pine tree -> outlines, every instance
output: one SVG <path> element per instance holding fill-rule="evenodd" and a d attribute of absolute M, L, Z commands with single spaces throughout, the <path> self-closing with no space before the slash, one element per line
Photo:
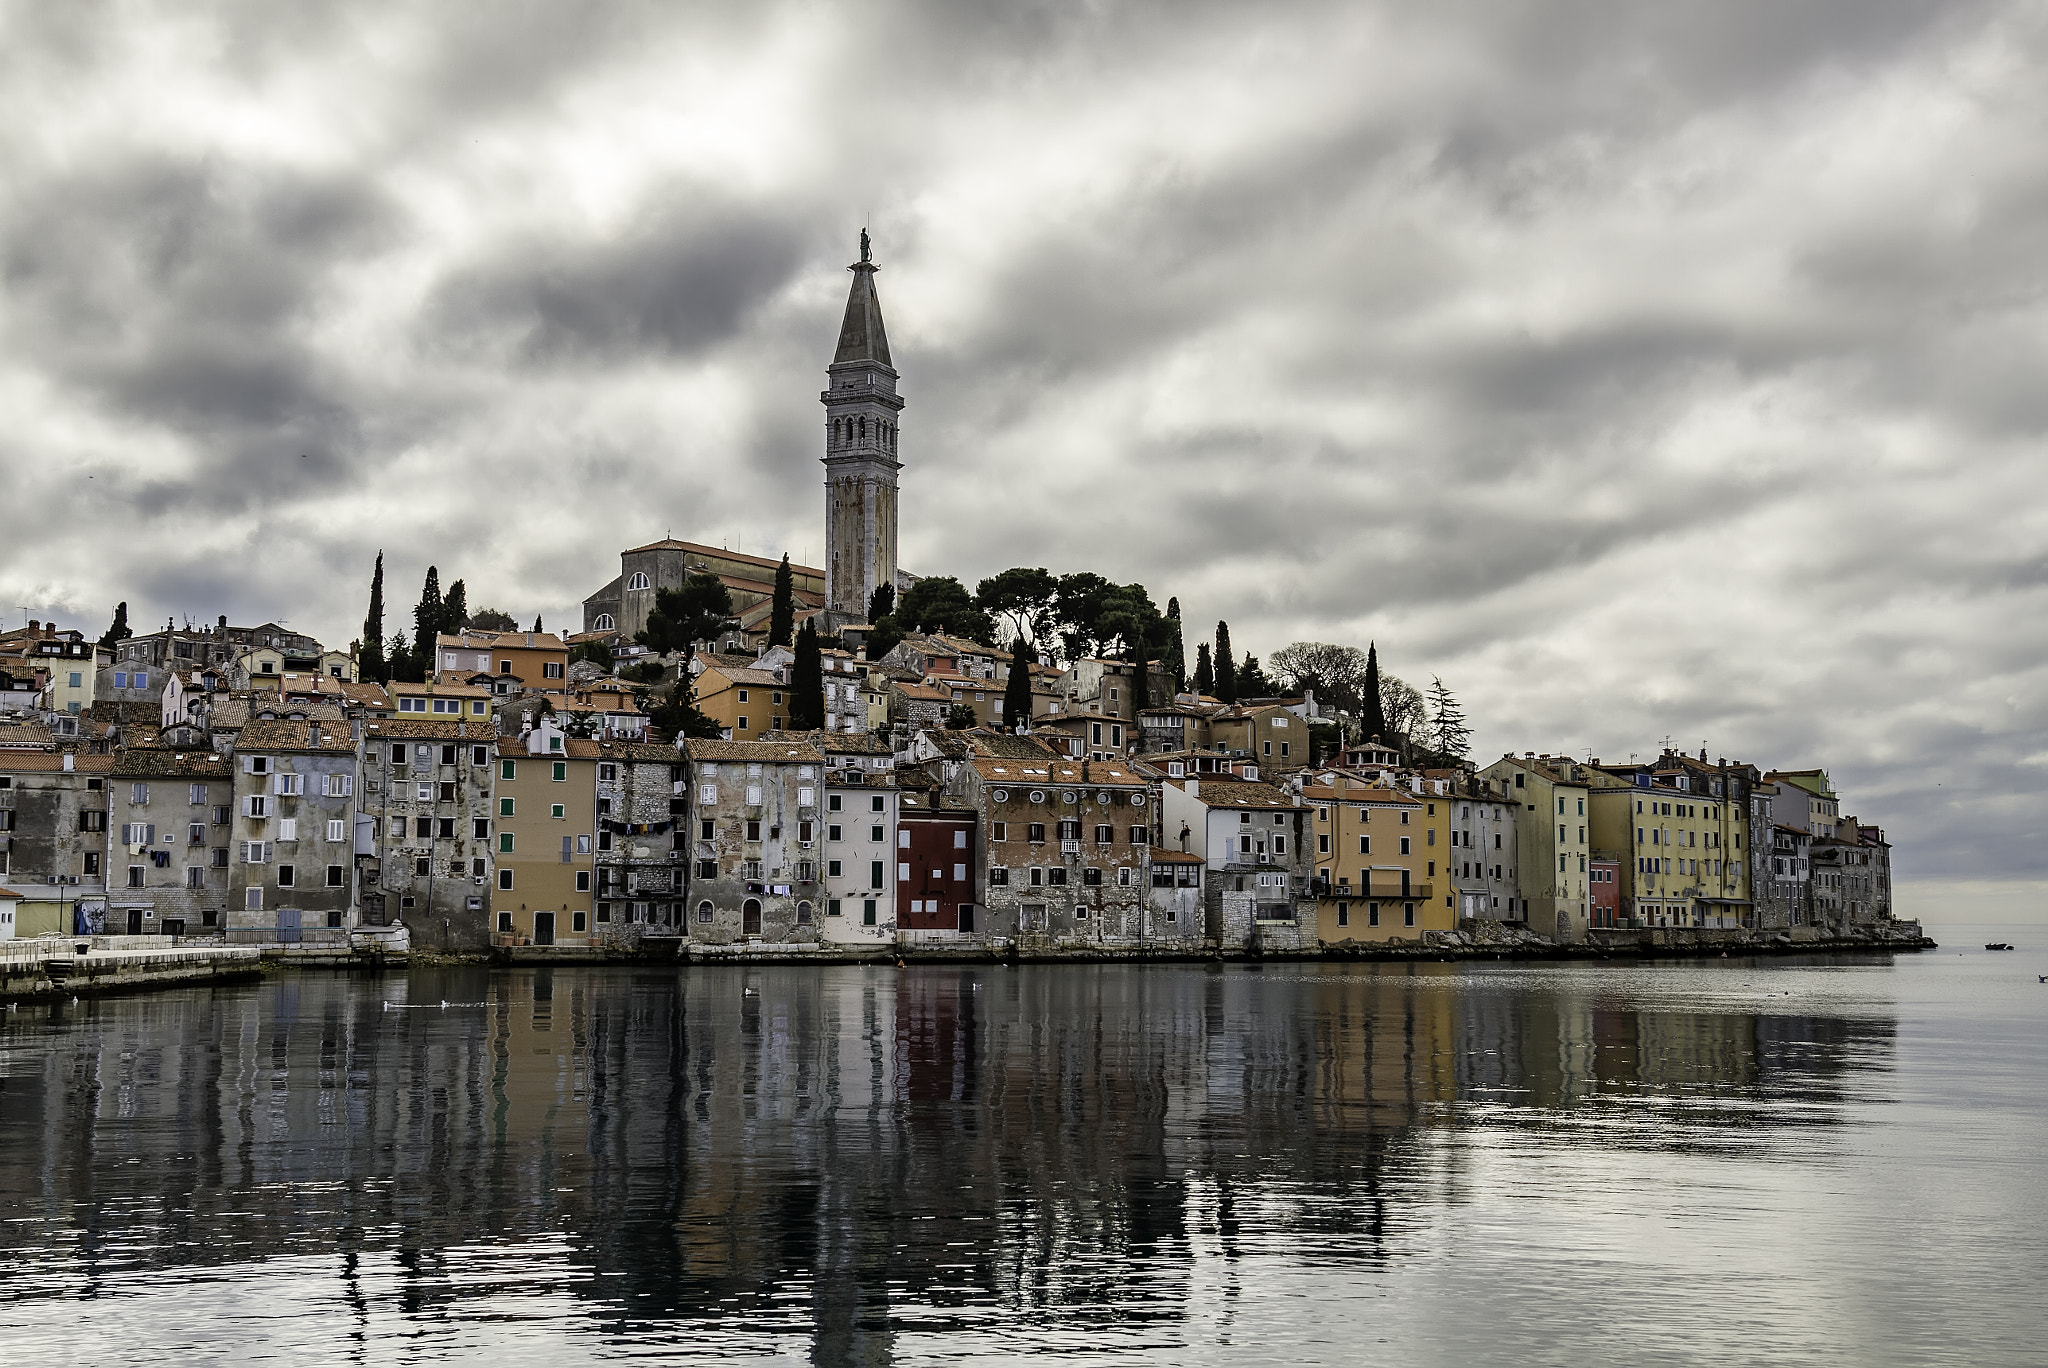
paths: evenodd
<path fill-rule="evenodd" d="M 1381 693 L 1380 676 L 1375 643 L 1369 643 L 1365 680 L 1362 689 L 1361 733 L 1364 740 L 1391 741 Z"/>
<path fill-rule="evenodd" d="M 1020 634 L 1013 643 L 1012 656 L 1003 701 L 1003 720 L 1007 729 L 1016 731 L 1029 726 L 1031 719 L 1031 671 L 1032 657 L 1024 637 Z"/>
<path fill-rule="evenodd" d="M 111 648 L 119 642 L 134 635 L 128 623 L 128 604 L 124 601 L 117 605 L 110 627 L 99 640 L 98 646 Z"/>
<path fill-rule="evenodd" d="M 814 620 L 807 618 L 795 638 L 788 717 L 790 729 L 800 731 L 822 729 L 825 719 L 821 656 Z"/>
<path fill-rule="evenodd" d="M 775 575 L 768 642 L 769 647 L 789 645 L 793 638 L 795 605 L 792 567 L 786 552 Z"/>
<path fill-rule="evenodd" d="M 1265 675 L 1257 657 L 1248 653 L 1236 667 L 1235 676 L 1237 691 L 1240 699 L 1266 698 L 1274 696 L 1277 691 Z"/>
<path fill-rule="evenodd" d="M 367 613 L 363 627 L 363 637 L 358 659 L 358 675 L 362 680 L 382 682 L 389 679 L 390 673 L 385 657 L 383 632 L 384 628 L 383 554 L 380 548 L 376 560 Z"/>
<path fill-rule="evenodd" d="M 1227 704 L 1235 704 L 1239 696 L 1228 625 L 1226 621 L 1219 621 L 1217 625 L 1213 665 L 1215 676 L 1216 698 Z"/>
<path fill-rule="evenodd" d="M 884 583 L 876 588 L 871 597 L 868 606 L 867 622 L 871 625 L 879 624 L 883 618 L 893 615 L 896 601 L 896 593 L 893 583 Z"/>
<path fill-rule="evenodd" d="M 1209 642 L 1200 642 L 1197 648 L 1197 663 L 1192 684 L 1198 699 L 1202 696 L 1213 696 L 1214 684 Z"/>
<path fill-rule="evenodd" d="M 1461 767 L 1467 763 L 1470 740 L 1470 729 L 1454 696 L 1440 678 L 1434 676 L 1429 695 L 1429 732 L 1431 748 L 1438 765 L 1444 767 Z"/>
<path fill-rule="evenodd" d="M 400 632 L 392 638 L 385 673 L 385 682 L 420 682 L 422 677 L 414 671 L 413 653 L 409 647 L 404 633 Z"/>

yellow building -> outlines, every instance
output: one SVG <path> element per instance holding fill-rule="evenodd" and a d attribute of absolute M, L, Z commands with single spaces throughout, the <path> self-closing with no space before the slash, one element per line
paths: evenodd
<path fill-rule="evenodd" d="M 496 870 L 492 900 L 495 931 L 501 943 L 584 945 L 590 944 L 595 879 L 596 785 L 599 743 L 565 737 L 552 719 L 544 719 L 529 735 L 499 741 L 494 824 Z"/>
<path fill-rule="evenodd" d="M 1540 935 L 1573 942 L 1585 940 L 1591 923 L 1589 858 L 1594 845 L 1589 838 L 1588 785 L 1599 772 L 1565 757 L 1526 755 L 1519 757 L 1509 755 L 1480 771 L 1481 776 L 1505 787 L 1516 814 L 1517 881 L 1528 912 L 1528 927 Z"/>
<path fill-rule="evenodd" d="M 1324 942 L 1418 940 L 1428 931 L 1455 931 L 1456 914 L 1436 892 L 1427 800 L 1416 794 L 1340 770 L 1318 774 L 1302 788 L 1301 799 L 1315 809 L 1314 821 L 1319 939 Z"/>
<path fill-rule="evenodd" d="M 1630 773 L 1590 772 L 1593 844 L 1619 856 L 1620 912 L 1623 924 L 1653 927 L 1736 927 L 1744 924 L 1751 911 L 1746 852 L 1742 844 L 1748 818 L 1743 806 L 1705 790 L 1698 777 L 1676 767 Z"/>
<path fill-rule="evenodd" d="M 748 669 L 723 661 L 707 665 L 695 680 L 697 708 L 721 727 L 724 739 L 732 741 L 758 741 L 773 731 L 785 730 L 788 707 L 788 687 L 779 670 Z"/>
<path fill-rule="evenodd" d="M 431 717 L 443 720 L 464 719 L 472 723 L 487 723 L 492 716 L 494 695 L 491 689 L 476 685 L 428 682 L 424 683 L 391 682 L 387 687 L 395 715 L 406 717 Z"/>
<path fill-rule="evenodd" d="M 567 647 L 557 635 L 544 632 L 492 632 L 467 629 L 457 634 L 436 635 L 433 677 L 437 682 L 468 683 L 477 675 L 491 675 L 493 691 L 501 695 L 510 694 L 515 686 L 525 692 L 563 693 L 567 688 Z"/>

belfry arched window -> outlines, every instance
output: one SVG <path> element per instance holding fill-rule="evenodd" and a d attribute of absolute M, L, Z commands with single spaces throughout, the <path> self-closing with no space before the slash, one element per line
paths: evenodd
<path fill-rule="evenodd" d="M 627 590 L 647 590 L 650 586 L 649 577 L 643 572 L 635 572 L 630 578 L 627 585 Z"/>
<path fill-rule="evenodd" d="M 599 614 L 592 624 L 592 631 L 608 631 L 615 630 L 615 622 L 613 616 L 609 614 Z"/>

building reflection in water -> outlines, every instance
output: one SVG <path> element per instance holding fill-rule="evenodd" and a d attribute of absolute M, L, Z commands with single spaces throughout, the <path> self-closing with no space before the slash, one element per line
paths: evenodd
<path fill-rule="evenodd" d="M 406 1317 L 430 1321 L 503 1293 L 573 1297 L 590 1334 L 627 1336 L 731 1327 L 803 1337 L 818 1362 L 888 1362 L 903 1335 L 980 1332 L 1024 1314 L 1161 1342 L 1249 1258 L 1282 1250 L 1297 1264 L 1364 1267 L 1399 1253 L 1461 1181 L 1455 1127 L 1511 1126 L 1596 1164 L 1603 1150 L 1778 1144 L 1787 1125 L 1828 1126 L 1848 1073 L 1891 1066 L 1890 1022 L 1692 1008 L 1614 989 L 1598 974 L 1532 976 L 1458 968 L 1270 965 L 1262 969 L 1171 966 L 450 971 L 399 978 L 288 977 L 256 987 L 93 1002 L 11 1016 L 0 1041 L 0 1230 L 17 1297 L 78 1297 L 137 1276 L 306 1254 L 336 1259 L 338 1306 L 367 1320 L 375 1282 Z"/>

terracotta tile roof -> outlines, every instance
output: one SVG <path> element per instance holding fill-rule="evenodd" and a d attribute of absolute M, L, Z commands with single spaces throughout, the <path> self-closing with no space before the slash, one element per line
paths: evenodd
<path fill-rule="evenodd" d="M 1144 788 L 1148 781 L 1130 767 L 1115 761 L 1083 762 L 1046 759 L 1043 764 L 1025 763 L 999 757 L 973 760 L 975 771 L 986 781 L 1016 783 L 1034 782 L 1050 786 L 1069 785 L 1080 787 L 1097 787 Z"/>
<path fill-rule="evenodd" d="M 788 686 L 776 677 L 772 671 L 754 668 L 735 668 L 721 665 L 707 668 L 700 677 L 714 674 L 729 681 L 734 686 L 751 687 L 784 688 Z"/>
<path fill-rule="evenodd" d="M 950 690 L 930 686 L 920 683 L 893 681 L 891 691 L 910 701 L 950 702 L 954 701 Z"/>
<path fill-rule="evenodd" d="M 739 742 L 691 738 L 685 742 L 685 752 L 691 760 L 716 762 L 735 761 L 766 763 L 822 763 L 823 756 L 809 744 L 794 742 Z"/>
<path fill-rule="evenodd" d="M 1302 792 L 1303 799 L 1313 802 L 1344 802 L 1414 806 L 1421 806 L 1422 799 L 1406 790 L 1375 783 L 1364 786 L 1339 790 L 1330 785 L 1305 786 Z M 1205 781 L 1202 787 L 1202 795 L 1206 798 L 1209 786 Z"/>
<path fill-rule="evenodd" d="M 1149 857 L 1153 864 L 1186 865 L 1201 865 L 1206 863 L 1205 857 L 1155 846 L 1150 848 Z"/>
<path fill-rule="evenodd" d="M 1046 743 L 1033 737 L 990 732 L 980 729 L 966 733 L 968 744 L 978 753 L 987 757 L 1020 760 L 1044 760 L 1052 758 L 1056 753 Z"/>
<path fill-rule="evenodd" d="M 622 760 L 635 763 L 650 762 L 672 764 L 680 761 L 681 753 L 675 747 L 650 744 L 615 741 L 604 741 L 599 743 L 601 757 L 609 760 Z"/>
<path fill-rule="evenodd" d="M 237 742 L 238 751 L 266 751 L 352 753 L 356 747 L 349 726 L 308 721 L 256 719 L 244 728 Z"/>
<path fill-rule="evenodd" d="M 1238 779 L 1221 780 L 1203 776 L 1190 777 L 1199 781 L 1198 800 L 1211 807 L 1279 809 L 1292 809 L 1298 806 L 1290 794 L 1263 782 Z M 1167 782 L 1184 786 L 1192 780 L 1170 780 Z"/>
<path fill-rule="evenodd" d="M 665 539 L 643 546 L 629 549 L 624 555 L 659 550 L 677 550 L 761 566 L 773 571 L 779 568 L 780 558 L 765 558 L 673 539 Z M 791 563 L 792 574 L 823 578 L 824 570 L 813 567 Z"/>
<path fill-rule="evenodd" d="M 872 733 L 830 732 L 820 730 L 798 731 L 781 730 L 766 732 L 762 738 L 764 742 L 790 742 L 810 745 L 826 754 L 855 755 L 893 755 L 893 747 Z"/>
<path fill-rule="evenodd" d="M 436 634 L 436 648 L 448 647 L 459 650 L 474 650 L 483 649 L 564 651 L 567 647 L 558 635 L 546 632 L 529 633 L 516 631 L 497 632 L 467 629 L 457 634 Z M 526 644 L 529 636 L 532 641 L 531 645 Z"/>
<path fill-rule="evenodd" d="M 111 772 L 115 777 L 215 777 L 228 775 L 232 768 L 227 757 L 219 754 L 144 750 L 129 750 L 112 757 L 115 762 Z"/>
<path fill-rule="evenodd" d="M 0 749 L 17 749 L 40 748 L 55 744 L 48 727 L 41 723 L 28 723 L 17 725 L 0 725 Z"/>
<path fill-rule="evenodd" d="M 391 697 L 406 696 L 436 696 L 489 697 L 493 696 L 492 690 L 478 686 L 462 684 L 404 683 L 395 682 L 388 687 Z"/>
<path fill-rule="evenodd" d="M 466 730 L 464 723 L 458 721 L 400 718 L 375 718 L 364 722 L 366 737 L 381 739 L 405 738 L 484 741 L 494 739 L 496 733 L 480 723 L 476 730 Z"/>
<path fill-rule="evenodd" d="M 0 751 L 0 773 L 63 772 L 66 753 L 54 751 Z M 79 752 L 68 754 L 75 772 L 105 774 L 113 771 L 116 758 L 115 754 L 95 754 Z"/>

